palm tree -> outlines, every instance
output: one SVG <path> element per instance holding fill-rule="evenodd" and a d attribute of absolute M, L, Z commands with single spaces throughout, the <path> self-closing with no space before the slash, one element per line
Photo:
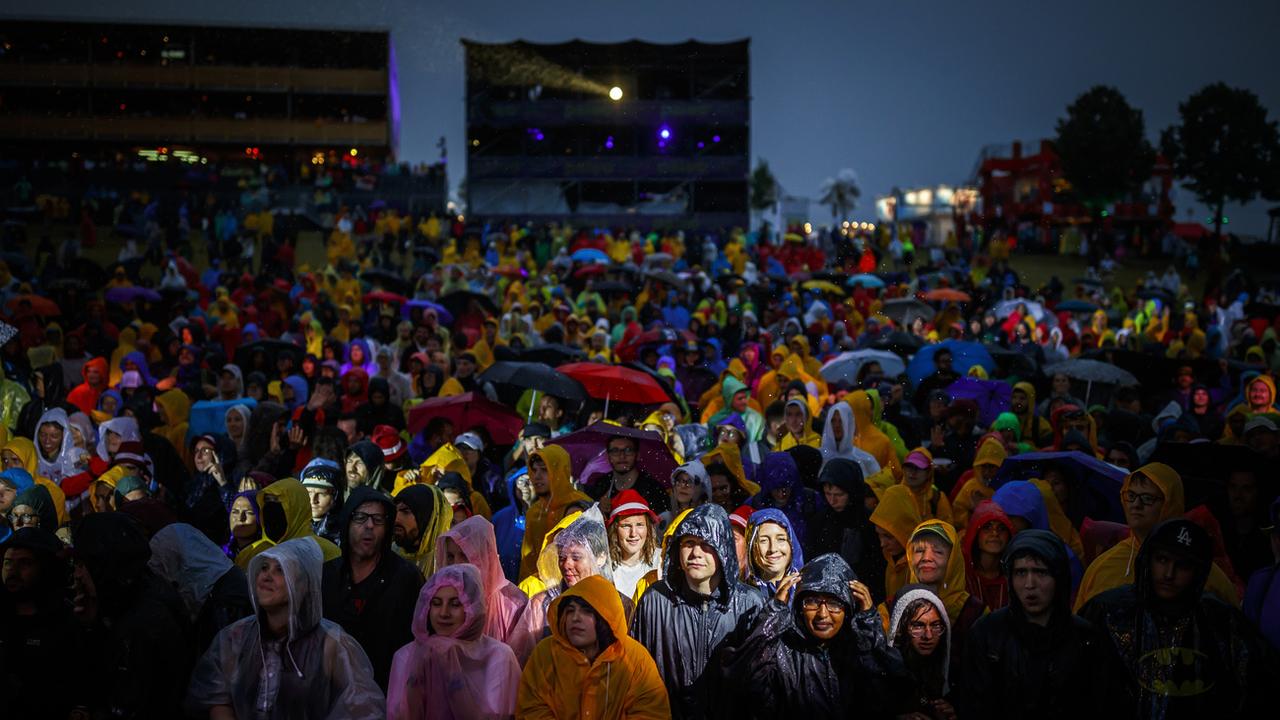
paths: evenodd
<path fill-rule="evenodd" d="M 839 171 L 836 177 L 825 180 L 821 189 L 820 203 L 831 207 L 834 221 L 838 221 L 849 214 L 856 206 L 861 193 L 856 173 L 853 169 L 846 168 Z"/>

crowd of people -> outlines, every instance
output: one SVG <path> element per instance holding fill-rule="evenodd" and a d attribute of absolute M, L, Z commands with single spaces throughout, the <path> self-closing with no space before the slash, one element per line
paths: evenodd
<path fill-rule="evenodd" d="M 362 223 L 337 222 L 320 268 L 297 262 L 287 241 L 235 271 L 170 256 L 111 267 L 100 284 L 21 279 L 0 268 L 4 376 L 0 385 L 0 691 L 13 718 L 771 718 L 780 716 L 937 718 L 1249 716 L 1268 712 L 1270 679 L 1280 676 L 1280 504 L 1272 465 L 1280 455 L 1278 304 L 1242 279 L 1193 295 L 1174 270 L 1127 285 L 1095 276 L 1025 286 L 1001 235 L 926 240 L 910 230 L 693 236 L 522 225 L 477 227 L 425 218 L 418 240 L 403 246 L 398 215 L 375 211 Z"/>

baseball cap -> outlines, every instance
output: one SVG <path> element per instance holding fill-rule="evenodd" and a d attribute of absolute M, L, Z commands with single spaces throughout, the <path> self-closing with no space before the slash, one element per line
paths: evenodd
<path fill-rule="evenodd" d="M 466 447 L 481 453 L 484 449 L 484 443 L 478 434 L 469 431 L 461 434 L 456 437 L 453 444 L 458 447 Z"/>
<path fill-rule="evenodd" d="M 525 426 L 521 432 L 521 438 L 527 438 L 538 437 L 547 438 L 551 438 L 551 432 L 549 428 L 546 424 L 538 422 L 533 422 Z"/>
<path fill-rule="evenodd" d="M 933 464 L 930 454 L 923 448 L 917 448 L 909 453 L 903 462 L 906 464 L 922 469 L 930 469 Z"/>
<path fill-rule="evenodd" d="M 1244 427 L 1244 434 L 1247 434 L 1255 430 L 1262 429 L 1272 432 L 1277 432 L 1277 427 L 1273 421 L 1266 417 L 1258 416 L 1249 420 Z"/>
<path fill-rule="evenodd" d="M 749 524 L 749 517 L 756 510 L 748 505 L 743 505 L 734 510 L 729 516 L 730 521 L 732 525 L 739 527 L 745 531 Z"/>
<path fill-rule="evenodd" d="M 952 545 L 952 540 L 947 534 L 942 525 L 936 524 L 931 524 L 918 527 L 914 530 L 908 542 L 912 542 L 924 535 L 932 535 L 941 539 L 949 545 Z"/>

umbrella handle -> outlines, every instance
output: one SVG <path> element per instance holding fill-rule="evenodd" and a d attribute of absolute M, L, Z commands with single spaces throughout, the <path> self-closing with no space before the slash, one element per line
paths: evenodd
<path fill-rule="evenodd" d="M 611 395 L 611 393 L 607 391 L 606 398 L 606 403 L 604 408 L 603 417 L 605 419 L 607 419 Z"/>
<path fill-rule="evenodd" d="M 531 423 L 532 417 L 537 401 L 537 390 L 535 389 L 532 394 L 526 422 L 526 424 Z"/>

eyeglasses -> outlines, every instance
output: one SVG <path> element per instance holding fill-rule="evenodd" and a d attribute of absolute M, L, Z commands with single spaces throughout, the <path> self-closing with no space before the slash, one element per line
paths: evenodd
<path fill-rule="evenodd" d="M 382 526 L 386 524 L 387 518 L 386 514 L 356 512 L 351 515 L 351 522 L 356 525 L 363 525 L 371 521 L 374 526 Z"/>
<path fill-rule="evenodd" d="M 830 613 L 844 612 L 845 608 L 843 604 L 838 600 L 834 598 L 827 598 L 811 595 L 801 598 L 801 607 L 805 610 L 814 611 L 824 607 Z"/>
<path fill-rule="evenodd" d="M 1131 491 L 1126 491 L 1122 493 L 1122 500 L 1127 504 L 1137 504 L 1143 507 L 1149 507 L 1159 502 L 1164 500 L 1164 496 L 1146 493 L 1138 493 Z"/>
<path fill-rule="evenodd" d="M 919 638 L 925 636 L 927 631 L 929 636 L 941 636 L 945 630 L 945 625 L 940 621 L 926 623 L 915 621 L 911 621 L 908 626 L 908 631 L 911 636 L 915 638 Z"/>
<path fill-rule="evenodd" d="M 719 429 L 718 437 L 722 439 L 732 439 L 737 437 L 738 433 L 736 429 L 729 427 Z"/>
<path fill-rule="evenodd" d="M 39 516 L 35 514 L 21 513 L 23 514 L 14 514 L 11 516 L 15 525 L 20 527 L 25 525 L 28 523 L 35 525 L 39 518 Z"/>
<path fill-rule="evenodd" d="M 636 449 L 632 447 L 610 447 L 607 451 L 609 456 L 634 456 L 636 453 Z"/>
<path fill-rule="evenodd" d="M 687 475 L 676 476 L 673 484 L 684 487 L 689 487 L 695 485 L 694 479 Z"/>

